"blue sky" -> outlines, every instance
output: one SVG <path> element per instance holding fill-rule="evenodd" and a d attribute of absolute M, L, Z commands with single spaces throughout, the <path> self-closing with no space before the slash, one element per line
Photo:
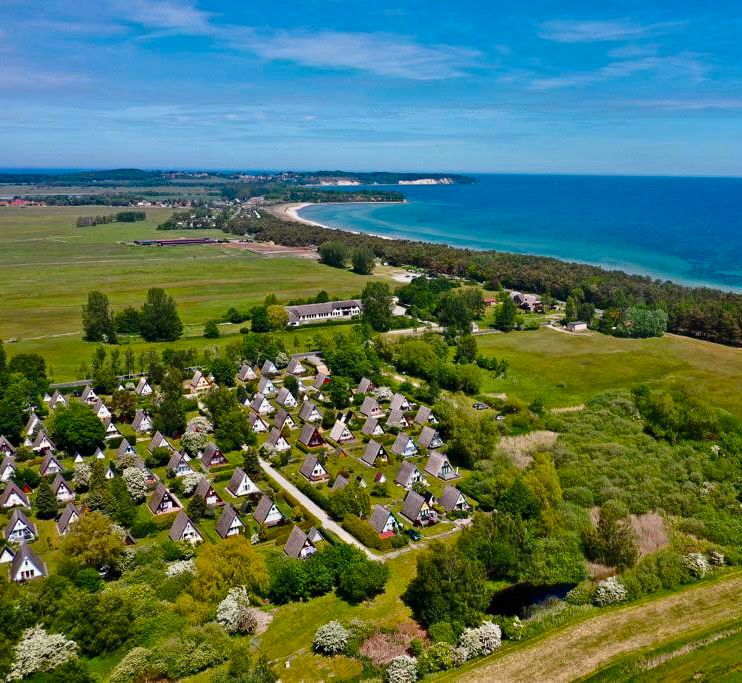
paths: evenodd
<path fill-rule="evenodd" d="M 68 167 L 313 168 L 533 172 L 742 175 L 742 5 L 739 1 L 603 2 L 387 1 L 328 0 L 219 2 L 203 0 L 0 0 L 0 167 Z"/>

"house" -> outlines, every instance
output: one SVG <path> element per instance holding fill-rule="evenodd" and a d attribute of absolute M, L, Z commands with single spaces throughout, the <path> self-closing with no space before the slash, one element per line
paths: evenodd
<path fill-rule="evenodd" d="M 367 417 L 381 418 L 385 413 L 384 411 L 374 397 L 370 396 L 366 396 L 360 408 L 360 413 Z"/>
<path fill-rule="evenodd" d="M 177 477 L 181 477 L 193 472 L 194 471 L 191 467 L 185 452 L 173 451 L 173 452 L 167 465 L 167 470 Z"/>
<path fill-rule="evenodd" d="M 150 414 L 146 411 L 141 409 L 137 409 L 132 425 L 134 430 L 139 433 L 150 433 L 153 428 L 153 423 Z"/>
<path fill-rule="evenodd" d="M 84 459 L 82 455 L 78 452 L 76 452 L 73 461 L 74 464 L 80 464 L 84 462 Z"/>
<path fill-rule="evenodd" d="M 257 389 L 258 393 L 265 395 L 271 395 L 276 393 L 276 387 L 272 381 L 269 376 L 263 375 L 259 381 Z"/>
<path fill-rule="evenodd" d="M 237 510 L 230 504 L 226 504 L 223 509 L 219 519 L 216 525 L 216 530 L 220 537 L 224 539 L 233 536 L 238 535 L 244 527 L 244 524 L 239 517 Z"/>
<path fill-rule="evenodd" d="M 417 441 L 420 446 L 427 449 L 433 449 L 441 447 L 444 444 L 438 432 L 431 427 L 426 425 L 422 429 Z"/>
<path fill-rule="evenodd" d="M 406 418 L 404 414 L 401 410 L 391 410 L 387 419 L 386 424 L 387 428 L 392 427 L 401 428 L 405 428 L 409 426 L 409 423 Z"/>
<path fill-rule="evenodd" d="M 571 332 L 580 332 L 588 330 L 588 323 L 583 321 L 573 321 L 566 324 L 566 329 Z"/>
<path fill-rule="evenodd" d="M 247 383 L 245 382 L 253 381 L 257 379 L 257 375 L 251 366 L 247 363 L 243 363 L 239 370 L 237 374 L 237 379 L 242 382 Z"/>
<path fill-rule="evenodd" d="M 47 453 L 43 459 L 40 468 L 40 472 L 41 476 L 47 476 L 58 473 L 62 471 L 62 467 L 58 459 L 52 453 Z"/>
<path fill-rule="evenodd" d="M 56 525 L 57 531 L 60 536 L 66 535 L 71 525 L 72 524 L 79 519 L 81 513 L 77 507 L 72 503 L 68 503 L 65 507 L 59 519 L 57 520 Z"/>
<path fill-rule="evenodd" d="M 48 572 L 45 562 L 40 558 L 36 554 L 29 546 L 24 544 L 20 548 L 15 555 L 11 563 L 10 572 L 10 580 L 14 582 L 23 582 L 47 576 Z"/>
<path fill-rule="evenodd" d="M 414 418 L 414 422 L 419 425 L 423 425 L 427 423 L 435 425 L 438 424 L 438 421 L 432 412 L 432 409 L 427 406 L 421 405 L 418 410 Z"/>
<path fill-rule="evenodd" d="M 126 438 L 124 438 L 117 449 L 116 453 L 116 457 L 120 458 L 128 456 L 135 456 L 136 452 L 135 448 L 130 444 Z"/>
<path fill-rule="evenodd" d="M 385 463 L 388 462 L 388 456 L 386 451 L 382 445 L 373 439 L 367 443 L 363 456 L 361 458 L 361 462 L 362 462 L 370 467 L 376 467 L 378 461 Z"/>
<path fill-rule="evenodd" d="M 148 450 L 151 452 L 158 448 L 165 448 L 169 450 L 174 452 L 175 450 L 174 446 L 158 431 L 153 437 L 148 446 Z"/>
<path fill-rule="evenodd" d="M 272 499 L 265 495 L 260 500 L 253 514 L 253 516 L 257 523 L 264 526 L 275 526 L 285 522 L 285 518 Z"/>
<path fill-rule="evenodd" d="M 330 490 L 333 491 L 341 490 L 342 489 L 349 484 L 349 479 L 342 474 L 338 474 L 332 485 Z"/>
<path fill-rule="evenodd" d="M 310 539 L 308 534 L 303 531 L 300 527 L 294 526 L 283 549 L 286 555 L 293 559 L 306 559 L 316 552 L 317 548 Z"/>
<path fill-rule="evenodd" d="M 97 399 L 96 401 L 91 404 L 91 408 L 96 415 L 100 420 L 104 420 L 111 417 L 111 412 L 103 402 L 101 399 Z"/>
<path fill-rule="evenodd" d="M 97 447 L 96 450 L 93 455 L 97 459 L 105 459 L 105 453 L 99 448 L 101 447 Z"/>
<path fill-rule="evenodd" d="M 385 483 L 387 480 L 386 476 L 383 471 L 379 470 L 378 470 L 375 475 L 374 479 L 374 483 L 378 484 L 381 483 Z"/>
<path fill-rule="evenodd" d="M 107 417 L 102 420 L 105 430 L 105 439 L 108 440 L 117 438 L 121 437 L 121 433 L 113 422 L 111 417 Z"/>
<path fill-rule="evenodd" d="M 181 541 L 190 543 L 193 545 L 203 542 L 203 537 L 192 520 L 188 516 L 185 512 L 181 510 L 176 517 L 172 525 L 169 533 L 169 537 L 172 541 L 177 542 Z"/>
<path fill-rule="evenodd" d="M 9 508 L 18 506 L 23 507 L 30 508 L 30 502 L 28 496 L 13 481 L 9 481 L 6 485 L 0 498 L 0 506 L 4 508 Z"/>
<path fill-rule="evenodd" d="M 62 476 L 61 474 L 57 474 L 55 477 L 51 486 L 52 491 L 60 503 L 66 503 L 75 500 L 75 495 L 70 486 Z"/>
<path fill-rule="evenodd" d="M 410 406 L 409 402 L 404 395 L 397 393 L 392 397 L 390 404 L 390 411 L 405 411 L 410 410 Z"/>
<path fill-rule="evenodd" d="M 187 385 L 191 392 L 192 393 L 201 393 L 210 390 L 214 384 L 212 380 L 203 374 L 200 370 L 196 370 L 191 380 Z"/>
<path fill-rule="evenodd" d="M 261 374 L 265 376 L 265 375 L 272 376 L 278 375 L 279 373 L 278 369 L 274 363 L 268 359 L 266 359 L 263 364 L 261 368 Z"/>
<path fill-rule="evenodd" d="M 146 480 L 148 484 L 153 484 L 158 481 L 158 477 L 150 470 L 149 470 L 144 462 L 141 458 L 137 456 L 133 462 L 133 466 L 141 470 L 145 474 Z"/>
<path fill-rule="evenodd" d="M 7 564 L 12 562 L 16 554 L 12 547 L 7 544 L 0 552 L 0 564 Z"/>
<path fill-rule="evenodd" d="M 223 505 L 223 500 L 216 491 L 210 481 L 205 478 L 201 478 L 194 492 L 194 495 L 200 495 L 205 501 L 208 506 L 219 506 Z"/>
<path fill-rule="evenodd" d="M 4 537 L 8 542 L 17 543 L 26 543 L 35 541 L 38 537 L 37 528 L 20 509 L 15 509 L 12 513 L 9 520 L 4 529 Z"/>
<path fill-rule="evenodd" d="M 340 443 L 351 441 L 353 441 L 355 438 L 345 422 L 337 420 L 330 431 L 329 438 L 333 441 Z"/>
<path fill-rule="evenodd" d="M 67 400 L 57 389 L 52 395 L 49 399 L 48 406 L 50 410 L 55 410 L 60 407 L 65 407 L 69 404 Z"/>
<path fill-rule="evenodd" d="M 238 467 L 235 470 L 226 488 L 230 493 L 236 497 L 249 496 L 255 496 L 261 492 L 259 488 L 251 479 L 243 469 Z"/>
<path fill-rule="evenodd" d="M 11 457 L 15 456 L 15 448 L 5 436 L 0 435 L 0 455 Z"/>
<path fill-rule="evenodd" d="M 165 514 L 182 509 L 182 505 L 175 495 L 170 492 L 162 483 L 158 483 L 157 487 L 148 500 L 148 506 L 154 515 Z"/>
<path fill-rule="evenodd" d="M 296 327 L 304 324 L 323 321 L 357 317 L 363 312 L 363 303 L 359 300 L 343 300 L 337 301 L 289 306 L 285 307 L 289 317 L 288 325 L 292 327 Z"/>
<path fill-rule="evenodd" d="M 280 409 L 276 414 L 274 420 L 274 424 L 275 428 L 282 432 L 284 428 L 288 428 L 290 430 L 296 429 L 297 426 L 290 414 L 284 409 Z"/>
<path fill-rule="evenodd" d="M 25 433 L 29 435 L 33 434 L 39 426 L 43 427 L 43 423 L 36 413 L 32 412 L 25 426 Z M 0 445 L 0 452 L 2 451 L 2 447 Z M 0 441 L 3 439 L 0 437 Z"/>
<path fill-rule="evenodd" d="M 93 389 L 90 385 L 86 385 L 83 390 L 80 397 L 81 401 L 86 403 L 90 405 L 94 404 L 99 399 L 97 395 Z"/>
<path fill-rule="evenodd" d="M 373 508 L 369 521 L 371 525 L 381 538 L 387 538 L 395 535 L 401 530 L 401 526 L 392 512 L 384 506 L 376 504 Z"/>
<path fill-rule="evenodd" d="M 423 496 L 414 491 L 409 490 L 406 495 L 402 507 L 401 514 L 414 525 L 423 526 L 433 525 L 438 522 L 437 513 L 433 508 L 432 504 Z"/>
<path fill-rule="evenodd" d="M 313 454 L 307 454 L 299 470 L 300 473 L 307 479 L 312 482 L 325 481 L 330 478 L 327 471 L 319 460 L 317 456 Z"/>
<path fill-rule="evenodd" d="M 454 511 L 468 511 L 471 507 L 461 492 L 456 487 L 449 485 L 444 490 L 439 502 L 448 514 Z"/>
<path fill-rule="evenodd" d="M 112 463 L 109 463 L 108 468 L 105 474 L 105 478 L 110 481 L 111 480 L 115 478 L 116 474 L 116 472 L 114 468 Z"/>
<path fill-rule="evenodd" d="M 412 438 L 402 431 L 397 436 L 391 450 L 395 454 L 402 457 L 411 457 L 417 454 L 417 449 Z"/>
<path fill-rule="evenodd" d="M 322 418 L 322 413 L 317 408 L 314 402 L 308 400 L 303 403 L 299 413 L 299 418 L 305 422 L 312 423 L 317 422 L 321 422 Z"/>
<path fill-rule="evenodd" d="M 317 390 L 321 390 L 324 386 L 330 382 L 330 378 L 328 374 L 322 372 L 318 372 L 314 379 L 312 384 L 313 388 Z"/>
<path fill-rule="evenodd" d="M 142 397 L 147 397 L 153 394 L 153 390 L 146 377 L 141 377 L 139 380 L 137 385 L 134 390 L 135 394 Z"/>
<path fill-rule="evenodd" d="M 284 408 L 295 408 L 298 404 L 297 400 L 288 389 L 284 387 L 278 393 L 276 400 L 277 403 Z"/>
<path fill-rule="evenodd" d="M 318 429 L 311 423 L 307 423 L 303 427 L 297 442 L 308 448 L 314 448 L 322 446 L 325 442 Z"/>
<path fill-rule="evenodd" d="M 265 445 L 274 450 L 280 452 L 284 452 L 290 450 L 290 445 L 279 430 L 274 427 L 271 431 Z"/>
<path fill-rule="evenodd" d="M 268 415 L 275 412 L 275 408 L 271 405 L 263 394 L 258 392 L 255 395 L 250 405 L 251 409 L 261 415 Z"/>
<path fill-rule="evenodd" d="M 262 433 L 268 430 L 268 426 L 266 422 L 262 419 L 258 413 L 251 410 L 248 415 L 247 420 L 253 432 L 258 433 Z"/>
<path fill-rule="evenodd" d="M 525 294 L 515 291 L 510 292 L 510 297 L 519 309 L 526 311 L 544 313 L 544 307 L 542 302 L 538 296 L 529 294 Z"/>
<path fill-rule="evenodd" d="M 382 436 L 385 432 L 378 418 L 372 417 L 368 417 L 365 421 L 361 429 L 361 433 L 367 436 Z"/>
<path fill-rule="evenodd" d="M 446 455 L 439 452 L 432 452 L 429 457 L 424 469 L 428 473 L 442 480 L 446 481 L 460 477 L 458 469 L 452 466 Z"/>
<path fill-rule="evenodd" d="M 54 443 L 47 434 L 46 430 L 42 428 L 38 430 L 32 443 L 30 444 L 33 451 L 38 455 L 46 455 L 55 453 L 57 449 Z"/>
<path fill-rule="evenodd" d="M 226 464 L 228 461 L 216 444 L 209 442 L 200 454 L 201 463 L 203 467 L 208 468 L 221 465 Z"/>
<path fill-rule="evenodd" d="M 289 363 L 287 367 L 287 373 L 296 376 L 300 376 L 305 375 L 307 371 L 306 367 L 302 364 L 298 358 L 292 358 Z"/>
<path fill-rule="evenodd" d="M 425 483 L 425 481 L 422 474 L 414 463 L 408 461 L 402 463 L 395 478 L 395 483 L 407 489 L 411 488 L 414 483 Z"/>
<path fill-rule="evenodd" d="M 13 476 L 17 470 L 16 464 L 14 458 L 10 455 L 6 455 L 0 464 L 0 481 L 5 482 L 9 481 Z"/>
<path fill-rule="evenodd" d="M 366 377 L 363 377 L 358 384 L 356 389 L 356 393 L 361 394 L 366 394 L 372 391 L 376 388 L 372 381 Z"/>

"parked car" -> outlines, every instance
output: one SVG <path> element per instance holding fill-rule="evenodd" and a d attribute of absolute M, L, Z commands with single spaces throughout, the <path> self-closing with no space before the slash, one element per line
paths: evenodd
<path fill-rule="evenodd" d="M 419 531 L 413 528 L 411 528 L 406 530 L 406 534 L 409 536 L 412 541 L 418 541 L 421 539 L 421 535 Z"/>
<path fill-rule="evenodd" d="M 486 404 L 481 402 L 477 402 L 472 405 L 474 409 L 479 411 L 484 410 L 489 408 L 490 407 Z"/>

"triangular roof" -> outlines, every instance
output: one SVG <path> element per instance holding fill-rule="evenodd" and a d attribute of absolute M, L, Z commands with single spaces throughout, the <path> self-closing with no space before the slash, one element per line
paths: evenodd
<path fill-rule="evenodd" d="M 57 473 L 55 477 L 51 486 L 52 491 L 56 496 L 62 487 L 66 488 L 72 494 L 72 488 L 68 482 L 64 479 L 60 473 Z"/>
<path fill-rule="evenodd" d="M 348 428 L 346 423 L 340 420 L 337 420 L 330 431 L 329 438 L 336 442 L 341 440 L 346 441 L 353 440 L 353 435 Z"/>
<path fill-rule="evenodd" d="M 240 526 L 244 527 L 244 523 L 239 518 L 238 512 L 231 504 L 227 503 L 223 509 L 219 519 L 216 524 L 216 531 L 222 538 L 226 538 L 229 530 L 232 526 L 235 519 L 239 521 Z"/>
<path fill-rule="evenodd" d="M 182 540 L 183 534 L 188 525 L 192 527 L 202 541 L 203 540 L 203 536 L 195 524 L 185 512 L 181 510 L 176 517 L 171 527 L 169 534 L 170 539 L 174 541 L 178 541 Z"/>
<path fill-rule="evenodd" d="M 330 379 L 329 375 L 322 372 L 318 372 L 314 379 L 313 384 L 314 389 L 321 389 Z"/>
<path fill-rule="evenodd" d="M 434 476 L 440 477 L 440 473 L 444 465 L 448 464 L 449 468 L 454 469 L 445 454 L 438 452 L 432 452 L 429 456 L 428 460 L 425 466 L 425 471 Z"/>
<path fill-rule="evenodd" d="M 361 461 L 370 466 L 374 466 L 376 460 L 380 455 L 385 457 L 385 450 L 381 444 L 375 440 L 371 439 L 366 446 L 363 456 L 361 457 Z"/>
<path fill-rule="evenodd" d="M 372 396 L 366 396 L 360 408 L 360 412 L 367 417 L 372 415 L 374 413 L 379 413 L 383 412 L 377 400 Z"/>
<path fill-rule="evenodd" d="M 83 389 L 81 393 L 81 400 L 85 402 L 91 402 L 97 400 L 97 395 L 93 389 L 91 385 L 86 385 Z"/>
<path fill-rule="evenodd" d="M 283 386 L 278 392 L 276 400 L 279 405 L 283 406 L 287 404 L 296 404 L 297 402 L 296 398 L 291 393 L 289 389 Z"/>
<path fill-rule="evenodd" d="M 298 441 L 305 446 L 309 446 L 312 438 L 316 435 L 322 443 L 324 440 L 316 427 L 311 423 L 306 423 L 303 427 L 300 435 Z"/>
<path fill-rule="evenodd" d="M 332 491 L 340 490 L 349 484 L 349 479 L 342 474 L 338 474 L 331 488 Z"/>
<path fill-rule="evenodd" d="M 257 387 L 258 393 L 264 394 L 275 391 L 275 386 L 270 377 L 266 375 L 263 375 L 260 380 Z"/>
<path fill-rule="evenodd" d="M 188 461 L 186 457 L 184 452 L 174 451 L 171 456 L 168 462 L 167 467 L 168 470 L 175 470 L 180 464 L 183 461 L 187 463 Z"/>
<path fill-rule="evenodd" d="M 10 456 L 14 455 L 15 451 L 15 447 L 11 443 L 4 435 L 0 435 L 0 453 L 5 453 Z"/>
<path fill-rule="evenodd" d="M 211 494 L 216 496 L 220 501 L 222 500 L 218 493 L 214 488 L 211 481 L 204 477 L 199 480 L 193 495 L 199 495 L 205 498 Z"/>
<path fill-rule="evenodd" d="M 147 449 L 151 452 L 157 448 L 167 448 L 172 451 L 176 451 L 173 446 L 161 432 L 157 431 L 154 435 L 150 442 Z"/>
<path fill-rule="evenodd" d="M 397 521 L 392 512 L 382 505 L 376 504 L 373 508 L 372 513 L 368 521 L 377 533 L 382 533 L 390 516 L 394 518 Z"/>
<path fill-rule="evenodd" d="M 220 462 L 226 460 L 220 449 L 213 442 L 209 442 L 203 450 L 201 460 L 203 466 L 210 467 L 214 464 L 213 461 L 216 460 Z"/>
<path fill-rule="evenodd" d="M 325 476 L 328 474 L 325 468 L 319 461 L 318 457 L 313 454 L 307 454 L 299 470 L 301 474 L 310 479 L 317 464 L 322 470 Z"/>
<path fill-rule="evenodd" d="M 34 440 L 32 445 L 32 449 L 38 449 L 42 447 L 44 441 L 46 440 L 49 445 L 50 451 L 56 451 L 56 447 L 55 445 L 44 428 L 42 428 L 37 431 L 36 436 Z"/>
<path fill-rule="evenodd" d="M 408 426 L 408 421 L 407 421 L 403 411 L 398 409 L 396 410 L 391 410 L 387 418 L 386 423 L 387 426 L 404 427 Z"/>
<path fill-rule="evenodd" d="M 241 468 L 237 467 L 233 473 L 226 488 L 234 495 L 238 495 L 237 492 L 244 479 L 247 479 L 259 490 L 247 473 Z"/>
<path fill-rule="evenodd" d="M 254 396 L 251 402 L 250 406 L 255 412 L 259 412 L 262 405 L 265 400 L 267 403 L 267 398 L 261 392 L 257 392 Z"/>
<path fill-rule="evenodd" d="M 239 380 L 244 382 L 253 380 L 257 378 L 256 374 L 252 367 L 247 363 L 243 363 L 238 372 L 237 376 Z"/>
<path fill-rule="evenodd" d="M 304 421 L 308 421 L 315 409 L 321 418 L 321 413 L 314 402 L 310 400 L 308 400 L 303 403 L 299 412 L 299 417 Z"/>
<path fill-rule="evenodd" d="M 395 483 L 405 486 L 409 486 L 411 478 L 416 475 L 419 476 L 420 474 L 419 470 L 415 464 L 409 461 L 402 462 L 395 478 Z"/>
<path fill-rule="evenodd" d="M 137 409 L 134 419 L 132 423 L 132 426 L 135 431 L 141 431 L 142 424 L 147 420 L 151 423 L 152 418 L 148 412 L 142 409 Z"/>
<path fill-rule="evenodd" d="M 30 434 L 39 423 L 43 427 L 43 423 L 36 413 L 32 412 L 25 426 L 25 430 L 26 434 Z"/>
<path fill-rule="evenodd" d="M 50 452 L 45 455 L 40 466 L 40 473 L 44 476 L 47 472 L 49 468 L 54 463 L 60 471 L 62 469 L 59 461 L 54 454 Z"/>
<path fill-rule="evenodd" d="M 70 502 L 65 507 L 56 525 L 57 530 L 60 535 L 64 535 L 72 522 L 80 517 L 80 511 L 74 504 Z"/>
<path fill-rule="evenodd" d="M 126 438 L 123 438 L 116 452 L 118 458 L 128 454 L 132 454 L 136 453 L 135 449 L 129 442 Z"/>
<path fill-rule="evenodd" d="M 416 520 L 425 501 L 425 498 L 421 495 L 414 491 L 409 490 L 404 500 L 401 513 L 402 515 L 412 522 Z"/>
<path fill-rule="evenodd" d="M 309 540 L 308 534 L 304 532 L 301 528 L 295 525 L 292 530 L 286 543 L 285 544 L 283 549 L 287 556 L 294 559 L 299 559 L 301 552 L 308 542 L 314 548 L 314 544 Z"/>
<path fill-rule="evenodd" d="M 365 421 L 361 429 L 361 433 L 367 436 L 372 436 L 379 427 L 384 434 L 383 426 L 382 428 L 379 424 L 379 418 L 368 416 Z"/>
<path fill-rule="evenodd" d="M 253 514 L 256 521 L 260 524 L 264 523 L 274 505 L 274 501 L 266 495 L 263 495 L 258 504 Z"/>
<path fill-rule="evenodd" d="M 392 452 L 398 455 L 402 455 L 410 442 L 411 442 L 411 438 L 404 432 L 400 432 L 397 436 L 394 443 L 392 447 Z M 413 447 L 415 451 L 414 444 L 413 442 Z"/>
<path fill-rule="evenodd" d="M 247 420 L 251 428 L 255 431 L 256 423 L 261 423 L 263 431 L 267 430 L 268 426 L 259 414 L 251 409 L 248 413 Z"/>
<path fill-rule="evenodd" d="M 467 507 L 469 507 L 469 505 L 461 492 L 455 487 L 450 485 L 446 486 L 440 499 L 441 506 L 448 512 L 453 511 L 462 498 Z"/>
<path fill-rule="evenodd" d="M 5 531 L 4 538 L 8 539 L 19 521 L 26 529 L 29 529 L 35 539 L 38 535 L 37 528 L 28 518 L 22 510 L 15 508 L 13 511 L 5 527 Z"/>
<path fill-rule="evenodd" d="M 306 372 L 305 366 L 301 363 L 299 358 L 292 358 L 289 362 L 287 368 L 287 372 L 290 374 L 300 375 Z"/>
<path fill-rule="evenodd" d="M 152 388 L 149 384 L 147 377 L 143 376 L 144 377 L 140 377 L 139 381 L 134 391 L 138 395 L 148 395 L 152 393 Z"/>
<path fill-rule="evenodd" d="M 369 391 L 373 390 L 375 388 L 373 383 L 368 377 L 363 377 L 360 381 L 358 385 L 356 390 L 358 393 L 365 394 Z"/>
<path fill-rule="evenodd" d="M 12 481 L 8 481 L 0 497 L 0 506 L 5 507 L 8 500 L 14 494 L 19 497 L 24 507 L 30 507 L 29 497 L 20 489 L 16 483 Z"/>
<path fill-rule="evenodd" d="M 29 545 L 24 544 L 20 547 L 12 561 L 10 570 L 12 579 L 15 580 L 18 573 L 25 560 L 27 560 L 32 563 L 42 576 L 47 576 L 48 570 L 45 562 L 33 551 Z"/>
<path fill-rule="evenodd" d="M 181 507 L 177 498 L 160 482 L 158 484 L 148 500 L 148 506 L 153 513 L 156 513 L 166 495 L 170 497 L 175 505 L 179 508 Z"/>
<path fill-rule="evenodd" d="M 440 438 L 436 430 L 431 427 L 426 425 L 422 429 L 420 434 L 417 440 L 420 446 L 426 448 L 430 448 L 436 437 Z"/>
<path fill-rule="evenodd" d="M 432 415 L 432 411 L 430 407 L 424 405 L 420 405 L 416 413 L 414 418 L 414 422 L 420 425 L 427 423 L 430 419 Z"/>
<path fill-rule="evenodd" d="M 281 430 L 287 422 L 295 426 L 295 423 L 293 419 L 286 409 L 282 408 L 277 411 L 277 412 L 274 418 L 274 425 L 277 429 Z"/>
<path fill-rule="evenodd" d="M 6 472 L 9 468 L 13 472 L 17 471 L 15 460 L 11 455 L 6 455 L 0 464 L 0 480 L 6 478 Z"/>
<path fill-rule="evenodd" d="M 281 439 L 285 440 L 282 435 L 281 431 L 277 428 L 273 426 L 266 442 L 266 445 L 275 448 Z"/>
<path fill-rule="evenodd" d="M 261 373 L 263 374 L 274 375 L 278 373 L 278 369 L 272 361 L 268 359 L 266 359 L 263 364 L 261 368 Z"/>
<path fill-rule="evenodd" d="M 395 393 L 390 402 L 390 410 L 394 411 L 401 410 L 409 410 L 409 402 L 403 394 L 399 393 Z"/>

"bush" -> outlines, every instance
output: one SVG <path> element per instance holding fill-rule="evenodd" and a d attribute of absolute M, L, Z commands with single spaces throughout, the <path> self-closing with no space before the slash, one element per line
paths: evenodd
<path fill-rule="evenodd" d="M 384 679 L 388 683 L 414 683 L 417 679 L 417 660 L 407 655 L 402 655 L 393 659 L 386 670 Z"/>
<path fill-rule="evenodd" d="M 464 649 L 467 653 L 467 659 L 491 654 L 500 647 L 502 634 L 500 627 L 491 621 L 487 621 L 477 628 L 469 628 L 464 630 L 459 639 L 459 647 Z"/>
<path fill-rule="evenodd" d="M 161 647 L 166 676 L 172 679 L 181 679 L 220 664 L 228 658 L 230 649 L 230 641 L 224 630 L 216 624 L 208 624 L 189 629 L 183 634 L 168 641 Z"/>
<path fill-rule="evenodd" d="M 258 624 L 254 609 L 250 607 L 248 592 L 244 586 L 238 586 L 231 589 L 227 595 L 217 606 L 217 622 L 221 624 L 229 634 L 241 633 L 254 633 Z"/>
<path fill-rule="evenodd" d="M 428 650 L 425 660 L 427 670 L 431 672 L 445 671 L 454 667 L 456 662 L 455 647 L 448 642 L 436 642 Z"/>
<path fill-rule="evenodd" d="M 690 553 L 684 556 L 684 563 L 688 570 L 694 577 L 699 579 L 704 577 L 709 572 L 710 568 L 705 556 L 700 553 Z"/>
<path fill-rule="evenodd" d="M 20 680 L 38 672 L 49 672 L 77 657 L 78 648 L 76 643 L 61 634 L 49 634 L 41 625 L 25 630 L 15 649 L 15 656 L 11 670 L 7 677 L 7 681 Z"/>
<path fill-rule="evenodd" d="M 340 597 L 352 603 L 357 603 L 375 596 L 383 591 L 389 576 L 389 566 L 380 562 L 367 561 L 353 563 L 348 570 L 340 575 L 337 592 Z"/>
<path fill-rule="evenodd" d="M 109 680 L 112 683 L 136 683 L 140 681 L 151 680 L 156 680 L 162 677 L 164 673 L 164 669 L 162 661 L 149 649 L 142 647 L 136 647 L 128 652 L 121 661 L 114 669 Z"/>
<path fill-rule="evenodd" d="M 452 645 L 456 644 L 457 640 L 456 634 L 451 623 L 447 622 L 438 622 L 431 625 L 428 630 L 430 637 L 436 642 L 445 642 Z"/>
<path fill-rule="evenodd" d="M 319 628 L 315 634 L 313 642 L 313 647 L 316 652 L 327 655 L 334 655 L 343 653 L 347 647 L 350 635 L 350 632 L 337 621 L 331 621 Z"/>
<path fill-rule="evenodd" d="M 615 577 L 611 577 L 598 583 L 595 591 L 594 602 L 596 605 L 602 607 L 626 601 L 628 597 L 627 591 L 624 585 Z"/>
<path fill-rule="evenodd" d="M 497 624 L 500 628 L 502 633 L 502 637 L 508 640 L 518 641 L 522 639 L 524 634 L 525 626 L 524 624 L 518 616 L 510 617 L 504 617 L 500 616 L 494 618 L 493 622 Z"/>
<path fill-rule="evenodd" d="M 595 586 L 592 581 L 587 580 L 580 583 L 568 592 L 565 598 L 566 602 L 572 605 L 585 605 L 592 604 L 595 596 Z"/>

